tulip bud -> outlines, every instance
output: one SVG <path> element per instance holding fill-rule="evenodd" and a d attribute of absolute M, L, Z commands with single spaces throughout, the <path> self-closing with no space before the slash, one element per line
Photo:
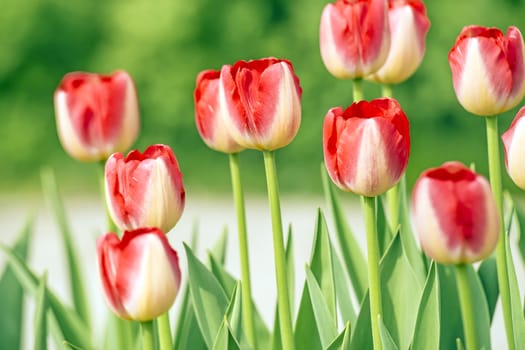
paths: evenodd
<path fill-rule="evenodd" d="M 249 61 L 238 61 L 233 67 L 228 65 L 223 66 L 220 75 L 220 102 L 225 109 L 223 115 L 226 119 L 226 124 L 234 140 L 243 147 L 253 149 L 270 151 L 286 146 L 293 140 L 299 128 L 301 119 L 301 98 L 302 90 L 299 84 L 299 79 L 295 74 L 292 65 L 289 61 L 271 58 Z"/>
<path fill-rule="evenodd" d="M 505 153 L 505 163 L 507 171 L 509 175 L 516 185 L 522 189 L 525 189 L 525 118 L 525 107 L 522 107 L 515 117 L 509 128 L 502 136 Z"/>
<path fill-rule="evenodd" d="M 111 310 L 118 316 L 126 320 L 145 321 L 151 320 L 168 311 L 173 304 L 181 284 L 181 275 L 177 253 L 170 245 L 164 233 L 156 228 L 143 228 L 133 231 L 125 231 L 121 240 L 113 233 L 108 233 L 100 237 L 97 241 L 97 251 L 99 270 L 106 300 Z"/>
<path fill-rule="evenodd" d="M 54 94 L 56 120 L 59 138 L 66 152 L 72 157 L 81 161 L 95 161 L 106 160 L 109 155 L 115 152 L 128 150 L 136 139 L 139 131 L 139 110 L 135 87 L 131 77 L 125 71 L 117 71 L 110 75 L 104 75 L 80 72 L 75 72 L 65 75 Z"/>
<path fill-rule="evenodd" d="M 370 197 L 380 195 L 392 187 L 399 181 L 407 166 L 410 147 L 409 122 L 405 114 L 396 100 L 391 98 L 382 98 L 370 101 L 362 101 L 354 103 L 345 110 L 340 107 L 330 109 L 325 118 L 323 129 L 323 140 L 325 164 L 329 174 L 334 183 L 343 190 Z"/>
<path fill-rule="evenodd" d="M 347 78 L 352 79 L 361 78 L 377 71 L 385 63 L 390 45 L 390 38 L 386 0 L 338 0 L 325 6 L 322 13 L 320 25 L 320 48 L 322 60 L 329 72 L 337 78 Z"/>
<path fill-rule="evenodd" d="M 420 240 L 421 246 L 424 252 L 438 263 L 452 264 L 472 263 L 486 258 L 493 252 L 499 237 L 499 219 L 494 198 L 489 183 L 485 178 L 458 162 L 448 162 L 437 168 L 429 169 L 422 173 L 414 186 L 412 206 L 415 228 Z"/>
<path fill-rule="evenodd" d="M 500 29 L 475 26 L 468 26 L 462 30 L 448 56 L 452 74 L 454 90 L 460 103 L 467 111 L 480 116 L 490 116 L 499 114 L 513 108 L 521 101 L 525 94 L 525 45 L 519 29 L 515 27 L 509 27 L 505 37 Z"/>
<path fill-rule="evenodd" d="M 378 71 L 367 77 L 367 79 L 380 83 L 393 84 L 401 83 L 410 77 L 416 70 L 419 66 L 423 58 L 425 51 L 425 38 L 430 26 L 430 22 L 427 16 L 424 2 L 421 0 L 388 0 L 389 10 L 388 12 L 391 36 L 390 47 L 387 58 L 385 62 Z"/>
<path fill-rule="evenodd" d="M 170 147 L 165 145 L 151 145 L 142 154 L 137 150 L 132 151 L 125 157 L 120 153 L 113 154 L 106 163 L 105 170 L 105 186 L 106 198 L 110 214 L 116 225 L 122 230 L 133 230 L 143 227 L 159 227 L 164 233 L 170 231 L 178 221 L 184 208 L 185 200 L 185 193 L 181 174 L 177 160 Z"/>
<path fill-rule="evenodd" d="M 208 70 L 200 72 L 197 78 L 195 91 L 194 92 L 195 115 L 198 132 L 203 140 L 209 147 L 217 151 L 227 153 L 235 153 L 240 151 L 244 148 L 238 144 L 233 140 L 228 131 L 225 124 L 225 117 L 222 116 L 223 110 L 220 105 L 219 92 L 220 71 Z"/>

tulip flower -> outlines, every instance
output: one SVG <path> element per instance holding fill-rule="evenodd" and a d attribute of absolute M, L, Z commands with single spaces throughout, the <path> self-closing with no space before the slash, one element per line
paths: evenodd
<path fill-rule="evenodd" d="M 288 61 L 274 58 L 266 58 L 250 61 L 239 61 L 232 66 L 226 65 L 222 67 L 220 75 L 220 103 L 224 109 L 223 115 L 226 120 L 226 125 L 233 139 L 240 145 L 246 148 L 268 151 L 274 150 L 288 145 L 294 138 L 300 125 L 301 117 L 301 100 L 302 90 L 299 84 L 299 78 L 295 75 L 292 64 Z"/>
<path fill-rule="evenodd" d="M 454 264 L 471 263 L 487 258 L 495 249 L 499 236 L 499 218 L 494 198 L 489 183 L 485 178 L 458 162 L 448 162 L 439 167 L 426 170 L 421 174 L 414 187 L 413 194 L 412 209 L 415 227 L 421 243 L 422 248 L 426 254 L 437 262 L 445 264 Z"/>
<path fill-rule="evenodd" d="M 388 13 L 391 37 L 390 48 L 387 58 L 385 62 L 378 71 L 367 77 L 367 79 L 380 83 L 387 84 L 395 84 L 403 82 L 411 76 L 419 66 L 423 58 L 425 51 L 425 39 L 430 26 L 430 22 L 427 16 L 424 2 L 421 0 L 388 0 L 389 9 Z"/>
<path fill-rule="evenodd" d="M 220 104 L 219 93 L 219 83 L 220 71 L 210 70 L 204 70 L 197 76 L 196 87 L 194 93 L 195 115 L 198 132 L 206 144 L 211 148 L 217 151 L 227 153 L 237 153 L 244 148 L 236 143 L 230 135 L 225 124 L 225 118 L 221 115 L 224 111 Z"/>
<path fill-rule="evenodd" d="M 108 233 L 100 237 L 97 241 L 97 251 L 99 270 L 103 288 L 108 305 L 115 314 L 123 319 L 139 321 L 146 321 L 151 320 L 168 311 L 173 304 L 181 284 L 181 275 L 177 253 L 170 245 L 164 233 L 156 228 L 142 228 L 137 230 L 124 232 L 121 240 L 115 233 Z"/>
<path fill-rule="evenodd" d="M 468 26 L 462 30 L 448 56 L 452 74 L 454 90 L 460 103 L 467 111 L 480 116 L 490 116 L 499 114 L 513 108 L 521 101 L 525 94 L 525 45 L 519 29 L 515 27 L 509 27 L 506 36 L 498 28 L 489 28 L 478 26 Z"/>
<path fill-rule="evenodd" d="M 133 230 L 143 227 L 159 227 L 163 232 L 167 232 L 173 228 L 178 221 L 184 208 L 185 200 L 185 194 L 182 177 L 176 157 L 170 147 L 165 145 L 151 145 L 142 154 L 137 150 L 132 151 L 125 157 L 120 153 L 115 153 L 107 160 L 105 168 L 105 186 L 106 198 L 110 214 L 116 225 L 122 230 Z"/>
<path fill-rule="evenodd" d="M 340 107 L 330 109 L 325 118 L 323 130 L 324 159 L 329 174 L 334 183 L 343 190 L 370 197 L 384 193 L 399 181 L 407 166 L 410 147 L 409 122 L 405 114 L 396 100 L 391 98 L 382 98 L 370 101 L 362 101 L 354 103 L 345 110 Z"/>
<path fill-rule="evenodd" d="M 131 77 L 125 71 L 117 71 L 110 75 L 104 75 L 81 72 L 74 72 L 65 75 L 54 94 L 54 102 L 58 135 L 63 147 L 70 156 L 81 161 L 97 161 L 106 160 L 108 156 L 115 152 L 122 152 L 128 150 L 136 139 L 139 131 L 139 110 L 135 87 Z"/>
<path fill-rule="evenodd" d="M 505 153 L 505 163 L 507 171 L 509 175 L 516 185 L 522 189 L 525 189 L 525 111 L 525 107 L 522 107 L 515 117 L 509 128 L 502 136 Z"/>
<path fill-rule="evenodd" d="M 320 48 L 322 60 L 329 72 L 337 78 L 345 78 L 352 79 L 361 78 L 377 71 L 384 63 L 387 57 L 390 46 L 390 36 L 386 0 L 338 0 L 333 3 L 327 4 L 323 10 L 320 23 Z"/>

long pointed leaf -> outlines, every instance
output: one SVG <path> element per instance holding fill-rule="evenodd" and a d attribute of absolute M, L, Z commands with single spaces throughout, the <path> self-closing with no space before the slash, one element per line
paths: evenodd
<path fill-rule="evenodd" d="M 387 350 L 398 350 L 399 348 L 393 339 L 391 335 L 383 321 L 380 315 L 378 315 L 379 323 L 379 331 L 381 339 L 382 349 Z"/>
<path fill-rule="evenodd" d="M 82 320 L 89 326 L 90 322 L 89 311 L 89 303 L 86 295 L 85 280 L 82 275 L 80 265 L 80 260 L 75 249 L 73 241 L 73 235 L 70 228 L 63 203 L 60 197 L 53 172 L 49 169 L 42 171 L 41 175 L 42 179 L 42 184 L 45 195 L 51 206 L 57 222 L 64 246 L 67 259 L 66 265 L 68 268 L 68 280 L 74 306 Z"/>
<path fill-rule="evenodd" d="M 436 265 L 432 262 L 429 272 L 423 291 L 423 293 L 419 305 L 418 312 L 412 345 L 412 349 L 439 350 L 440 346 L 440 303 L 439 282 Z"/>
<path fill-rule="evenodd" d="M 2 312 L 0 312 L 0 349 L 21 349 L 22 329 L 23 302 L 24 292 L 23 288 L 17 280 L 16 276 L 11 267 L 7 265 L 0 280 L 0 294 L 2 297 Z M 30 236 L 33 229 L 33 220 L 31 217 L 25 225 L 13 247 L 13 252 L 19 256 L 22 261 L 27 261 L 29 241 Z"/>
<path fill-rule="evenodd" d="M 36 302 L 35 314 L 34 319 L 34 350 L 47 350 L 47 324 L 46 322 L 47 316 L 46 283 L 47 279 L 47 275 L 45 272 L 41 278 L 40 278 L 37 289 Z"/>
<path fill-rule="evenodd" d="M 499 286 L 497 282 L 497 268 L 495 255 L 481 262 L 478 272 L 478 275 L 484 290 L 487 302 L 491 324 L 493 319 L 494 314 L 499 295 Z"/>
<path fill-rule="evenodd" d="M 362 252 L 346 219 L 347 215 L 345 214 L 334 189 L 330 181 L 324 164 L 321 164 L 321 171 L 324 191 L 328 205 L 331 210 L 335 225 L 336 233 L 339 249 L 344 261 L 347 272 L 352 283 L 352 286 L 357 300 L 361 301 L 368 286 L 366 270 L 366 261 Z"/>
<path fill-rule="evenodd" d="M 184 244 L 188 266 L 188 275 L 191 294 L 196 317 L 200 329 L 208 348 L 213 348 L 214 342 L 222 323 L 224 315 L 228 306 L 228 299 L 220 284 L 215 277 L 194 255 L 190 248 Z"/>
<path fill-rule="evenodd" d="M 46 297 L 50 307 L 55 317 L 63 335 L 66 340 L 85 349 L 93 349 L 89 333 L 89 330 L 77 314 L 72 310 L 64 306 L 56 296 L 46 287 Z M 32 295 L 36 295 L 38 283 L 38 278 L 20 258 L 8 247 L 0 243 L 0 249 L 5 253 L 7 260 L 25 291 Z"/>
<path fill-rule="evenodd" d="M 350 294 L 350 288 L 348 279 L 343 266 L 338 256 L 336 255 L 334 250 L 332 250 L 333 261 L 334 265 L 334 275 L 337 301 L 343 322 L 347 323 L 348 322 L 352 325 L 355 323 L 357 316 Z"/>
<path fill-rule="evenodd" d="M 316 280 L 315 276 L 308 266 L 306 268 L 306 279 L 312 307 L 321 342 L 322 348 L 328 348 L 333 340 L 338 334 L 336 325 L 336 321 L 331 313 L 321 289 Z"/>
<path fill-rule="evenodd" d="M 347 322 L 344 329 L 343 330 L 332 342 L 326 349 L 327 350 L 347 350 L 349 349 L 349 345 L 351 333 L 351 329 L 350 324 L 351 323 Z"/>
<path fill-rule="evenodd" d="M 508 236 L 505 236 L 505 248 L 508 270 L 508 275 L 511 303 L 511 312 L 513 328 L 515 349 L 518 349 L 525 344 L 525 318 L 522 312 L 521 298 L 512 256 L 512 253 L 510 249 Z"/>

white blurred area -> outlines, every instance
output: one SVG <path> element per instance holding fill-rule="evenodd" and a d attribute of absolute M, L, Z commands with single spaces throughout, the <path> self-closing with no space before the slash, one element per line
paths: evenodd
<path fill-rule="evenodd" d="M 67 286 L 67 265 L 62 244 L 54 216 L 44 199 L 36 196 L 3 195 L 0 199 L 0 243 L 13 244 L 29 216 L 36 215 L 30 249 L 30 265 L 38 275 L 47 270 L 49 287 L 63 300 L 70 302 L 70 295 Z M 231 198 L 188 194 L 184 213 L 179 223 L 169 234 L 170 241 L 179 253 L 183 278 L 186 274 L 186 263 L 181 242 L 189 243 L 196 224 L 198 228 L 199 244 L 196 253 L 199 258 L 205 259 L 207 251 L 216 243 L 226 226 L 229 231 L 226 267 L 235 277 L 240 276 L 236 222 L 233 202 Z M 82 266 L 88 290 L 95 334 L 100 335 L 94 339 L 101 339 L 108 310 L 103 299 L 99 281 L 96 260 L 95 242 L 98 235 L 106 232 L 106 218 L 102 203 L 98 197 L 66 198 L 65 204 L 75 243 L 82 260 Z M 246 203 L 253 298 L 267 324 L 273 326 L 276 296 L 270 216 L 266 197 L 246 197 Z M 291 224 L 293 233 L 296 279 L 295 283 L 296 293 L 295 305 L 296 309 L 305 277 L 304 266 L 309 260 L 318 207 L 325 208 L 324 198 L 296 197 L 282 196 L 281 201 L 284 230 Z M 342 197 L 351 226 L 363 249 L 365 245 L 364 229 L 359 203 L 350 195 Z M 31 296 L 26 297 L 23 349 L 33 349 L 33 322 L 34 302 Z M 491 336 L 494 349 L 501 349 L 506 347 L 501 309 L 498 302 Z M 516 251 L 515 258 L 521 290 L 525 289 L 525 272 Z M 0 254 L 0 274 L 5 265 L 5 258 Z M 177 310 L 177 303 L 172 310 L 172 326 Z M 327 214 L 330 231 L 333 237 L 331 216 Z M 56 349 L 53 339 L 49 339 L 50 349 Z"/>

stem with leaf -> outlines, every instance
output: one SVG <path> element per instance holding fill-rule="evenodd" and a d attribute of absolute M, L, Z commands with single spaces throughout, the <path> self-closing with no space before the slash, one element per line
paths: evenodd
<path fill-rule="evenodd" d="M 243 316 L 243 324 L 249 341 L 253 349 L 257 349 L 256 335 L 255 331 L 254 322 L 252 298 L 251 285 L 250 269 L 248 249 L 247 231 L 245 207 L 244 196 L 240 175 L 239 158 L 238 153 L 229 154 L 229 159 L 232 187 L 236 210 L 239 245 L 239 250 L 241 266 L 241 284 Z"/>
<path fill-rule="evenodd" d="M 462 317 L 466 348 L 466 350 L 478 350 L 478 345 L 475 327 L 475 323 L 472 299 L 472 297 L 468 280 L 468 273 L 466 265 L 462 264 L 456 266 L 456 277 Z"/>
<path fill-rule="evenodd" d="M 171 333 L 171 329 L 169 317 L 169 313 L 167 312 L 157 318 L 156 320 L 158 332 L 159 340 L 160 350 L 173 350 L 173 343 Z"/>
<path fill-rule="evenodd" d="M 370 311 L 373 341 L 374 350 L 382 350 L 382 345 L 380 336 L 379 321 L 378 315 L 382 315 L 381 293 L 379 263 L 379 250 L 377 226 L 376 213 L 376 197 L 361 196 L 364 214 L 367 240 L 368 264 L 369 288 Z"/>
<path fill-rule="evenodd" d="M 275 264 L 277 286 L 278 308 L 282 345 L 284 350 L 291 350 L 295 349 L 292 325 L 291 309 L 290 305 L 285 254 L 281 213 L 275 162 L 274 152 L 270 151 L 263 151 L 268 193 L 270 209 L 271 213 Z"/>
<path fill-rule="evenodd" d="M 506 237 L 504 219 L 502 187 L 500 153 L 498 127 L 498 119 L 496 116 L 486 117 L 486 119 L 489 172 L 492 191 L 495 198 L 497 208 L 500 219 L 500 235 L 496 250 L 497 273 L 499 289 L 501 297 L 502 307 L 506 333 L 508 346 L 510 350 L 515 350 L 512 317 L 511 313 L 510 290 L 508 276 L 508 269 L 505 248 L 505 241 Z"/>
<path fill-rule="evenodd" d="M 154 336 L 153 321 L 152 320 L 148 321 L 140 322 L 141 334 L 142 338 L 143 350 L 153 350 L 155 349 L 154 344 Z"/>

